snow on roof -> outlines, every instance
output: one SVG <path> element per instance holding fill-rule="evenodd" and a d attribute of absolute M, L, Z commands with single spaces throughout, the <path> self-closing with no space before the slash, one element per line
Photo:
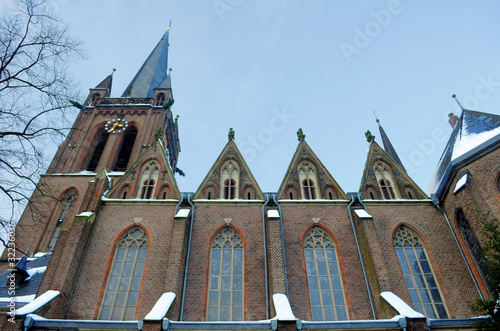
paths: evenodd
<path fill-rule="evenodd" d="M 30 280 L 33 275 L 40 273 L 45 273 L 47 266 L 43 266 L 41 267 L 31 268 L 27 270 L 29 277 L 24 280 Z"/>
<path fill-rule="evenodd" d="M 399 314 L 407 317 L 414 318 L 424 318 L 426 317 L 422 314 L 414 310 L 407 304 L 401 299 L 393 293 L 391 292 L 382 292 L 381 295 L 394 309 L 398 311 Z"/>
<path fill-rule="evenodd" d="M 47 304 L 55 299 L 60 296 L 60 292 L 59 291 L 49 290 L 44 293 L 34 300 L 21 308 L 16 310 L 15 313 L 17 315 L 26 315 L 30 313 L 32 313 L 38 310 Z"/>
<path fill-rule="evenodd" d="M 455 194 L 456 193 L 463 187 L 464 187 L 467 182 L 468 178 L 468 174 L 466 174 L 462 176 L 457 182 L 453 193 Z"/>
<path fill-rule="evenodd" d="M 270 209 L 272 210 L 268 210 L 267 216 L 269 217 L 267 218 L 278 218 L 280 217 L 279 212 L 279 211 L 275 209 Z"/>
<path fill-rule="evenodd" d="M 279 320 L 280 321 L 294 321 L 298 319 L 294 316 L 294 315 L 287 297 L 285 294 L 273 294 L 273 301 L 276 313 L 276 315 L 275 319 Z"/>
<path fill-rule="evenodd" d="M 92 216 L 93 212 L 89 211 L 84 211 L 86 212 L 83 212 L 75 216 L 85 217 L 89 217 Z"/>
<path fill-rule="evenodd" d="M 457 162 L 472 155 L 483 148 L 488 146 L 496 140 L 500 138 L 500 116 L 491 114 L 468 110 L 463 110 L 460 120 L 456 124 L 429 184 L 427 191 L 428 194 L 437 193 L 441 190 L 443 185 L 448 179 L 454 161 Z"/>
<path fill-rule="evenodd" d="M 372 216 L 367 212 L 363 209 L 355 209 L 354 211 L 359 218 L 364 218 L 362 219 L 368 218 L 372 218 Z"/>
<path fill-rule="evenodd" d="M 160 320 L 164 318 L 175 299 L 176 295 L 172 292 L 166 292 L 168 293 L 163 293 L 149 313 L 145 316 L 144 320 Z"/>

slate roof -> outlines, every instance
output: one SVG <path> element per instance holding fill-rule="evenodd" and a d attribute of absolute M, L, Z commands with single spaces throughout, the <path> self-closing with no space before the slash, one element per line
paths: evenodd
<path fill-rule="evenodd" d="M 156 88 L 170 88 L 170 78 L 167 74 L 168 46 L 169 31 L 168 29 L 159 42 L 146 60 L 122 95 L 122 97 L 147 98 L 151 98 L 153 95 L 153 90 Z"/>
<path fill-rule="evenodd" d="M 383 128 L 380 124 L 378 119 L 377 118 L 377 122 L 379 126 L 379 129 L 381 136 L 385 152 L 391 157 L 404 172 L 406 172 L 406 171 L 398 155 Z"/>
<path fill-rule="evenodd" d="M 16 300 L 16 308 L 20 308 L 34 299 L 39 287 L 45 271 L 43 268 L 47 266 L 51 257 L 51 253 L 49 253 L 30 261 L 26 261 L 26 267 L 29 274 L 34 272 L 35 267 L 37 272 L 33 274 L 21 284 L 15 288 L 15 297 L 20 298 Z M 13 294 L 9 294 L 10 289 L 7 284 L 8 278 L 11 273 L 7 268 L 0 276 L 0 309 L 8 309 L 8 303 Z M 30 300 L 29 296 L 33 296 Z"/>
<path fill-rule="evenodd" d="M 466 162 L 485 149 L 497 145 L 500 141 L 500 116 L 481 112 L 464 109 L 459 120 L 456 123 L 452 133 L 435 171 L 428 188 L 428 194 L 435 193 L 438 197 L 442 194 L 451 175 L 453 168 L 456 164 Z"/>

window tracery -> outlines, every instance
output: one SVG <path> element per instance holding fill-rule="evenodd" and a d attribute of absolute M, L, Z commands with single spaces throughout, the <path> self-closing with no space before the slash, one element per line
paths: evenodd
<path fill-rule="evenodd" d="M 104 320 L 133 320 L 135 315 L 146 257 L 148 249 L 148 239 L 144 230 L 140 227 L 135 227 L 128 230 L 118 241 L 103 297 L 103 301 L 100 310 L 99 319 Z"/>
<path fill-rule="evenodd" d="M 243 320 L 243 309 L 244 291 L 243 287 L 244 261 L 244 252 L 243 241 L 239 234 L 231 227 L 225 227 L 214 236 L 211 244 L 207 310 L 207 321 L 238 321 Z"/>
<path fill-rule="evenodd" d="M 318 183 L 315 166 L 311 162 L 307 161 L 303 161 L 298 165 L 299 179 L 301 184 L 302 192 L 302 199 L 316 199 L 317 195 L 317 189 L 315 184 Z"/>
<path fill-rule="evenodd" d="M 139 182 L 141 189 L 137 191 L 139 195 L 138 198 L 143 199 L 150 199 L 154 198 L 154 195 L 160 169 L 159 165 L 156 160 L 151 160 L 145 164 L 141 170 L 141 176 Z"/>
<path fill-rule="evenodd" d="M 221 168 L 221 175 L 220 190 L 221 188 L 220 197 L 223 199 L 239 199 L 239 166 L 232 160 L 228 160 Z"/>
<path fill-rule="evenodd" d="M 448 314 L 442 298 L 441 292 L 437 283 L 425 249 L 421 243 L 420 238 L 412 230 L 405 226 L 400 226 L 395 233 L 393 240 L 398 259 L 405 281 L 408 292 L 414 309 L 429 318 L 448 318 Z"/>
<path fill-rule="evenodd" d="M 324 229 L 318 226 L 314 226 L 307 234 L 304 241 L 304 250 L 311 307 L 312 316 L 313 320 L 321 321 L 336 320 L 348 320 L 348 315 L 344 291 L 335 244 L 333 240 Z"/>

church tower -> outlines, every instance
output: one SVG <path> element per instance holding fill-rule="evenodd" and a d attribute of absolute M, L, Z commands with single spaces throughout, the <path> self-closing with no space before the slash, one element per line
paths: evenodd
<path fill-rule="evenodd" d="M 151 146 L 163 150 L 166 165 L 171 173 L 175 173 L 180 148 L 177 121 L 173 116 L 171 109 L 174 102 L 168 68 L 168 51 L 169 27 L 120 98 L 111 96 L 113 72 L 94 88 L 90 89 L 88 96 L 83 104 L 71 101 L 79 110 L 77 117 L 65 141 L 60 144 L 46 174 L 42 176 L 39 186 L 40 190 L 35 191 L 30 203 L 35 208 L 27 208 L 18 225 L 26 230 L 19 233 L 17 240 L 20 247 L 27 247 L 30 243 L 33 252 L 48 252 L 52 250 L 62 229 L 70 225 L 73 218 L 82 211 L 96 211 L 100 198 L 111 186 L 111 181 L 117 181 L 130 172 L 135 173 L 138 169 L 132 169 Z M 142 183 L 130 185 L 128 191 L 120 192 L 128 198 L 141 195 Z M 161 194 L 167 198 L 160 185 L 148 185 L 158 190 L 154 192 L 150 189 L 146 192 L 150 198 L 157 197 Z M 158 169 L 165 178 L 166 169 Z M 95 178 L 107 179 L 100 181 Z"/>

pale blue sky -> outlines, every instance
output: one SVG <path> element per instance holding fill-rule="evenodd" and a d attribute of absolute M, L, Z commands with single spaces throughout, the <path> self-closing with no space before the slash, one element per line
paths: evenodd
<path fill-rule="evenodd" d="M 53 0 L 54 10 L 70 24 L 73 34 L 84 41 L 89 59 L 70 64 L 84 96 L 116 67 L 112 96 L 120 96 L 165 31 L 170 19 L 175 18 L 170 35 L 169 65 L 172 69 L 172 85 L 175 102 L 172 111 L 179 115 L 181 148 L 178 167 L 186 173 L 186 178 L 176 176 L 181 192 L 196 191 L 226 143 L 228 130 L 232 126 L 236 133 L 236 141 L 261 189 L 267 192 L 277 192 L 297 145 L 296 130 L 302 127 L 307 142 L 345 192 L 359 190 L 368 147 L 364 134 L 369 129 L 382 144 L 373 113 L 374 109 L 410 175 L 424 192 L 451 131 L 446 115 L 451 111 L 461 113 L 451 96 L 454 92 L 466 108 L 500 114 L 500 2 L 496 1 L 266 1 L 238 0 L 170 1 Z"/>

